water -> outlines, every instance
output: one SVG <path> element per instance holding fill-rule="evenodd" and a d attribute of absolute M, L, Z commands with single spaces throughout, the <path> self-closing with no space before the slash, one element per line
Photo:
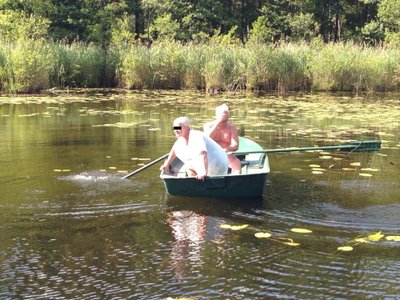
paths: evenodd
<path fill-rule="evenodd" d="M 399 96 L 354 98 L 338 95 L 291 96 L 281 97 L 270 96 L 228 95 L 209 97 L 200 93 L 163 91 L 124 93 L 117 91 L 83 91 L 52 97 L 0 97 L 0 299 L 164 299 L 170 298 L 211 299 L 347 299 L 351 298 L 396 299 L 400 293 L 400 242 L 385 240 L 387 235 L 400 235 L 400 187 Z M 171 124 L 174 118 L 180 115 L 190 116 L 194 128 L 199 128 L 212 117 L 214 107 L 224 102 L 230 105 L 232 117 L 241 134 L 258 142 L 265 148 L 286 147 L 303 147 L 338 144 L 346 140 L 381 139 L 384 147 L 380 152 L 352 153 L 330 151 L 325 153 L 309 152 L 270 154 L 271 172 L 262 199 L 201 199 L 167 196 L 159 176 L 157 164 L 126 180 L 120 180 L 123 175 L 167 153 L 174 140 Z M 386 236 L 374 242 L 356 243 L 353 239 L 375 234 L 380 231 Z M 222 224 L 249 226 L 237 231 L 221 228 Z M 271 238 L 255 238 L 257 231 L 273 234 Z M 312 230 L 306 234 L 291 232 L 294 227 Z M 344 252 L 337 249 L 346 245 L 354 246 L 352 251 Z M 291 241 L 301 244 L 295 247 L 284 243 Z"/>

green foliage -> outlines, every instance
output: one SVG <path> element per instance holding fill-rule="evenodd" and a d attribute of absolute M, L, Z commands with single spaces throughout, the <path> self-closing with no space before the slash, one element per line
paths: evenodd
<path fill-rule="evenodd" d="M 371 22 L 366 24 L 361 30 L 362 41 L 368 44 L 369 45 L 376 45 L 380 43 L 384 38 L 384 35 L 383 24 L 375 21 L 371 21 Z"/>
<path fill-rule="evenodd" d="M 311 71 L 313 75 L 313 89 L 318 90 L 343 91 L 388 91 L 398 88 L 393 81 L 393 75 L 400 63 L 399 59 L 400 51 L 392 51 L 381 48 L 372 48 L 366 47 L 362 48 L 353 44 L 330 44 L 315 51 L 315 55 L 311 63 Z"/>
<path fill-rule="evenodd" d="M 385 43 L 388 47 L 393 48 L 400 48 L 400 32 L 386 32 L 385 35 Z"/>
<path fill-rule="evenodd" d="M 392 31 L 397 31 L 397 33 L 400 29 L 400 0 L 381 0 L 379 3 L 378 12 L 378 16 L 381 21 L 388 30 L 394 32 Z"/>
<path fill-rule="evenodd" d="M 215 35 L 234 38 L 244 42 L 250 38 L 252 43 L 309 40 L 316 36 L 321 36 L 325 42 L 334 41 L 349 41 L 360 38 L 369 43 L 380 43 L 383 36 L 375 24 L 383 24 L 385 32 L 394 33 L 399 32 L 399 0 L 365 0 L 359 1 L 337 0 L 323 0 L 319 1 L 307 0 L 250 0 L 246 1 L 206 0 L 197 1 L 179 0 L 146 0 L 136 1 L 122 0 L 118 1 L 106 0 L 70 0 L 66 1 L 36 0 L 23 1 L 4 0 L 0 1 L 0 32 L 3 38 L 6 36 L 15 38 L 22 35 L 26 38 L 48 37 L 54 41 L 70 42 L 99 43 L 103 48 L 111 44 L 124 43 L 133 39 L 141 39 L 149 43 L 164 39 L 186 42 L 204 40 Z"/>
<path fill-rule="evenodd" d="M 129 88 L 173 88 L 177 89 L 183 87 L 183 82 L 185 66 L 184 52 L 184 48 L 180 43 L 165 42 L 155 44 L 150 48 L 140 45 L 133 45 L 120 55 L 124 58 L 119 71 L 121 75 L 121 81 L 120 85 Z"/>
<path fill-rule="evenodd" d="M 49 64 L 48 55 L 44 44 L 38 41 L 24 40 L 26 41 L 20 41 L 12 43 L 3 43 L 0 52 L 0 78 L 2 89 L 8 92 L 22 92 L 26 93 L 35 92 L 49 87 L 49 74 L 51 70 L 51 65 Z"/>
<path fill-rule="evenodd" d="M 388 46 L 393 47 L 400 47 L 400 0 L 380 0 L 378 8 L 378 16 L 383 25 L 385 29 L 385 42 Z"/>
<path fill-rule="evenodd" d="M 179 24 L 176 20 L 172 20 L 171 14 L 169 13 L 168 13 L 159 17 L 158 17 L 150 27 L 149 29 L 151 37 L 156 37 L 156 39 L 163 40 L 168 40 L 173 41 L 176 37 L 179 28 Z"/>
<path fill-rule="evenodd" d="M 297 90 L 308 90 L 310 87 L 310 81 L 311 75 L 309 69 L 310 58 L 312 54 L 309 46 L 298 44 L 283 44 L 278 47 L 265 46 L 261 44 L 255 47 L 253 44 L 249 51 L 249 60 L 247 74 L 247 79 L 248 88 L 255 89 L 274 90 L 282 92 Z"/>
<path fill-rule="evenodd" d="M 150 47 L 138 44 L 132 44 L 126 47 L 112 47 L 105 49 L 99 45 L 79 43 L 70 45 L 62 43 L 46 43 L 28 40 L 0 43 L 0 87 L 3 92 L 34 92 L 51 87 L 114 87 L 118 85 L 125 88 L 159 88 L 172 89 L 191 88 L 206 89 L 211 92 L 228 90 L 233 91 L 238 89 L 275 91 L 279 92 L 316 90 L 361 92 L 366 91 L 397 91 L 400 86 L 400 48 L 358 46 L 350 43 L 325 44 L 315 39 L 312 44 L 300 43 L 281 43 L 272 45 L 249 43 L 245 45 L 212 43 L 202 44 L 183 44 L 171 41 L 155 43 Z"/>
<path fill-rule="evenodd" d="M 38 40 L 46 37 L 48 28 L 50 23 L 48 19 L 43 18 L 32 15 L 27 15 L 22 12 L 7 10 L 3 11 L 0 11 L 0 36 L 2 40 L 15 41 L 21 39 L 25 39 Z"/>
<path fill-rule="evenodd" d="M 203 72 L 204 67 L 206 63 L 207 54 L 208 50 L 207 50 L 209 46 L 202 44 L 195 45 L 193 44 L 189 44 L 184 47 L 184 55 L 186 62 L 186 67 L 185 74 L 184 78 L 185 86 L 189 88 L 204 89 L 206 86 L 206 81 Z"/>
<path fill-rule="evenodd" d="M 110 44 L 114 47 L 125 47 L 134 41 L 134 36 L 135 22 L 134 17 L 128 15 L 124 15 L 114 23 L 111 26 L 111 39 Z"/>
<path fill-rule="evenodd" d="M 291 35 L 291 40 L 309 40 L 317 35 L 319 30 L 319 25 L 314 19 L 313 13 L 306 13 L 300 12 L 299 14 L 295 14 L 290 17 L 289 22 L 292 34 Z"/>
<path fill-rule="evenodd" d="M 214 92 L 221 90 L 234 90 L 242 88 L 245 86 L 245 71 L 246 66 L 245 55 L 243 55 L 243 48 L 241 47 L 217 45 L 213 45 L 208 48 L 204 69 L 204 75 L 207 90 Z"/>
<path fill-rule="evenodd" d="M 267 16 L 261 16 L 257 18 L 257 20 L 252 24 L 252 28 L 250 31 L 250 35 L 249 42 L 252 43 L 257 44 L 264 43 L 268 43 L 273 41 L 274 33 L 272 29 L 273 28 L 270 28 L 268 24 L 268 20 Z"/>
<path fill-rule="evenodd" d="M 216 30 L 213 35 L 213 36 L 207 41 L 214 44 L 229 45 L 238 45 L 242 44 L 240 40 L 237 35 L 238 26 L 233 26 L 230 31 L 225 34 L 222 34 L 220 29 Z"/>

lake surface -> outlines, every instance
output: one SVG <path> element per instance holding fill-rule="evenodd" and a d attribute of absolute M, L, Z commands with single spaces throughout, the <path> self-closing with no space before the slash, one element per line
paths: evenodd
<path fill-rule="evenodd" d="M 0 299 L 336 299 L 394 299 L 400 296 L 400 241 L 396 240 L 400 234 L 400 143 L 399 139 L 400 95 L 356 97 L 329 94 L 274 96 L 230 95 L 208 96 L 198 92 L 165 91 L 139 92 L 103 91 L 82 91 L 55 96 L 1 96 L 0 102 Z M 174 118 L 184 114 L 192 120 L 192 127 L 199 128 L 213 117 L 215 105 L 227 103 L 240 134 L 256 141 L 266 148 L 336 145 L 348 140 L 382 140 L 382 151 L 357 153 L 333 151 L 269 154 L 271 170 L 262 199 L 206 199 L 167 196 L 159 176 L 159 163 L 126 180 L 122 176 L 167 153 L 175 139 L 171 126 Z M 225 229 L 223 225 L 249 225 L 241 230 Z M 255 233 L 270 233 L 270 238 L 256 238 Z M 308 229 L 309 233 L 293 232 L 293 228 Z"/>

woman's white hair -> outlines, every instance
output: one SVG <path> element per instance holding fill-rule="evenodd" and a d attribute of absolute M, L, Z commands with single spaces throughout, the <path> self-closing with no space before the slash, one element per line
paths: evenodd
<path fill-rule="evenodd" d="M 189 118 L 188 118 L 184 116 L 183 117 L 179 117 L 175 119 L 173 123 L 175 125 L 173 126 L 186 125 L 184 126 L 190 127 L 190 122 Z"/>

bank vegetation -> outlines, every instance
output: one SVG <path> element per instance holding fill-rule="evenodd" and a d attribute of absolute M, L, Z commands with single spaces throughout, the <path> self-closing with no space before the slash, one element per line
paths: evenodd
<path fill-rule="evenodd" d="M 254 43 L 243 44 L 212 42 L 199 44 L 170 41 L 155 42 L 150 46 L 136 43 L 122 47 L 110 47 L 105 49 L 99 45 L 80 43 L 67 44 L 36 40 L 18 41 L 0 44 L 0 90 L 4 93 L 32 93 L 50 89 L 116 87 L 128 89 L 204 89 L 212 93 L 221 91 L 257 90 L 282 92 L 295 91 L 336 91 L 361 92 L 398 91 L 400 86 L 400 49 L 371 46 L 362 46 L 352 43 L 326 43 L 316 40 L 310 43 L 301 42 L 295 43 L 260 44 Z"/>

